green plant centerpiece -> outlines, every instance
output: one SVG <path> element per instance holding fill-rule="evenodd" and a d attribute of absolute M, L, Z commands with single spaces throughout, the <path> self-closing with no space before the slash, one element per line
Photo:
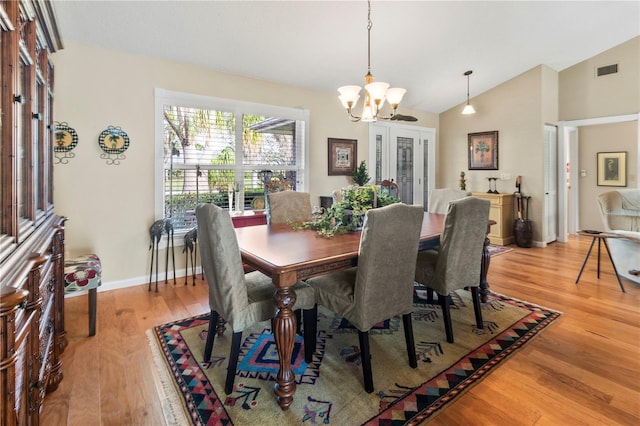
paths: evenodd
<path fill-rule="evenodd" d="M 318 235 L 325 237 L 330 237 L 334 235 L 354 231 L 362 228 L 365 213 L 370 209 L 380 207 L 399 202 L 399 199 L 385 192 L 379 192 L 378 187 L 370 185 L 371 186 L 352 186 L 342 189 L 338 199 L 323 213 L 315 216 L 313 220 L 298 225 L 294 225 L 294 229 L 312 229 L 317 231 Z"/>

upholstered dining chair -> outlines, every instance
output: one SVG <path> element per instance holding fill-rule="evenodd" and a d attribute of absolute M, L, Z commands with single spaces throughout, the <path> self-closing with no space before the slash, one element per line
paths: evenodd
<path fill-rule="evenodd" d="M 316 291 L 317 303 L 326 307 L 348 321 L 358 330 L 365 391 L 370 393 L 374 390 L 368 332 L 377 323 L 396 316 L 402 316 L 409 363 L 412 368 L 417 368 L 417 363 L 412 328 L 411 315 L 413 308 L 413 283 L 416 258 L 423 215 L 422 207 L 398 203 L 368 211 L 365 216 L 359 247 L 358 266 L 349 269 L 313 278 L 307 281 Z"/>
<path fill-rule="evenodd" d="M 396 198 L 400 198 L 399 188 L 398 184 L 393 181 L 393 179 L 389 180 L 386 180 L 386 179 L 381 181 L 380 186 L 380 190 L 382 191 L 386 191 L 387 194 Z"/>
<path fill-rule="evenodd" d="M 478 328 L 483 328 L 479 291 L 482 252 L 489 218 L 490 201 L 473 197 L 467 197 L 450 202 L 446 216 L 438 250 L 426 250 L 418 253 L 415 281 L 436 292 L 442 311 L 447 341 L 452 344 L 454 340 L 449 305 L 449 295 L 456 290 L 469 287 L 472 293 L 476 323 Z"/>
<path fill-rule="evenodd" d="M 225 389 L 226 395 L 232 392 L 243 330 L 258 322 L 272 320 L 277 312 L 273 299 L 275 288 L 268 276 L 256 271 L 245 274 L 243 268 L 240 252 L 231 218 L 227 211 L 213 204 L 201 204 L 196 207 L 196 216 L 198 228 L 201 260 L 209 290 L 209 302 L 211 313 L 204 354 L 204 361 L 210 360 L 219 316 L 224 318 L 233 331 Z M 316 324 L 313 310 L 315 303 L 315 296 L 313 288 L 299 281 L 293 288 L 297 296 L 294 309 L 304 309 L 305 360 L 311 363 L 315 345 Z"/>
<path fill-rule="evenodd" d="M 268 193 L 269 201 L 269 209 L 268 213 L 269 223 L 275 224 L 284 223 L 296 223 L 312 221 L 312 210 L 310 194 L 308 192 L 288 191 Z"/>
<path fill-rule="evenodd" d="M 439 189 L 434 189 L 429 192 L 428 201 L 428 213 L 446 214 L 447 212 L 449 202 L 458 199 L 471 195 L 471 192 L 450 188 L 443 188 Z"/>

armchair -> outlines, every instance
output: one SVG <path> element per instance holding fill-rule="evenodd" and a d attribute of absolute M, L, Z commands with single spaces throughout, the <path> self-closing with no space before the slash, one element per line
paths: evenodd
<path fill-rule="evenodd" d="M 638 272 L 640 268 L 640 189 L 621 189 L 601 193 L 597 198 L 599 208 L 605 231 L 624 237 L 625 238 L 612 238 L 608 240 L 611 255 L 619 275 L 635 283 L 640 285 L 640 276 Z"/>

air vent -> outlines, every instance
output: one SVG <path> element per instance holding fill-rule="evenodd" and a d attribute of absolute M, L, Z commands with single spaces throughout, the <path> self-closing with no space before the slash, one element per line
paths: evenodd
<path fill-rule="evenodd" d="M 618 72 L 618 64 L 613 64 L 611 65 L 603 66 L 597 68 L 597 74 L 596 72 L 597 77 L 606 76 L 604 75 L 614 74 Z"/>

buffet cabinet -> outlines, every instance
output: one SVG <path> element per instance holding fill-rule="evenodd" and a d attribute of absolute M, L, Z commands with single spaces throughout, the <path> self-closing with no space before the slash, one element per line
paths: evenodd
<path fill-rule="evenodd" d="M 501 245 L 507 245 L 511 244 L 516 240 L 513 235 L 514 209 L 513 199 L 514 201 L 514 195 L 510 194 L 478 193 L 474 192 L 472 195 L 479 198 L 488 199 L 490 202 L 490 220 L 494 220 L 496 224 L 491 226 L 488 238 L 492 244 Z"/>
<path fill-rule="evenodd" d="M 43 0 L 0 0 L 0 133 L 1 137 L 0 154 L 0 425 L 38 425 L 40 412 L 45 395 L 57 388 L 63 376 L 60 356 L 67 343 L 64 328 L 64 218 L 55 214 L 53 203 L 54 126 L 52 121 L 54 68 L 50 55 L 62 47 L 53 9 L 53 3 Z"/>

